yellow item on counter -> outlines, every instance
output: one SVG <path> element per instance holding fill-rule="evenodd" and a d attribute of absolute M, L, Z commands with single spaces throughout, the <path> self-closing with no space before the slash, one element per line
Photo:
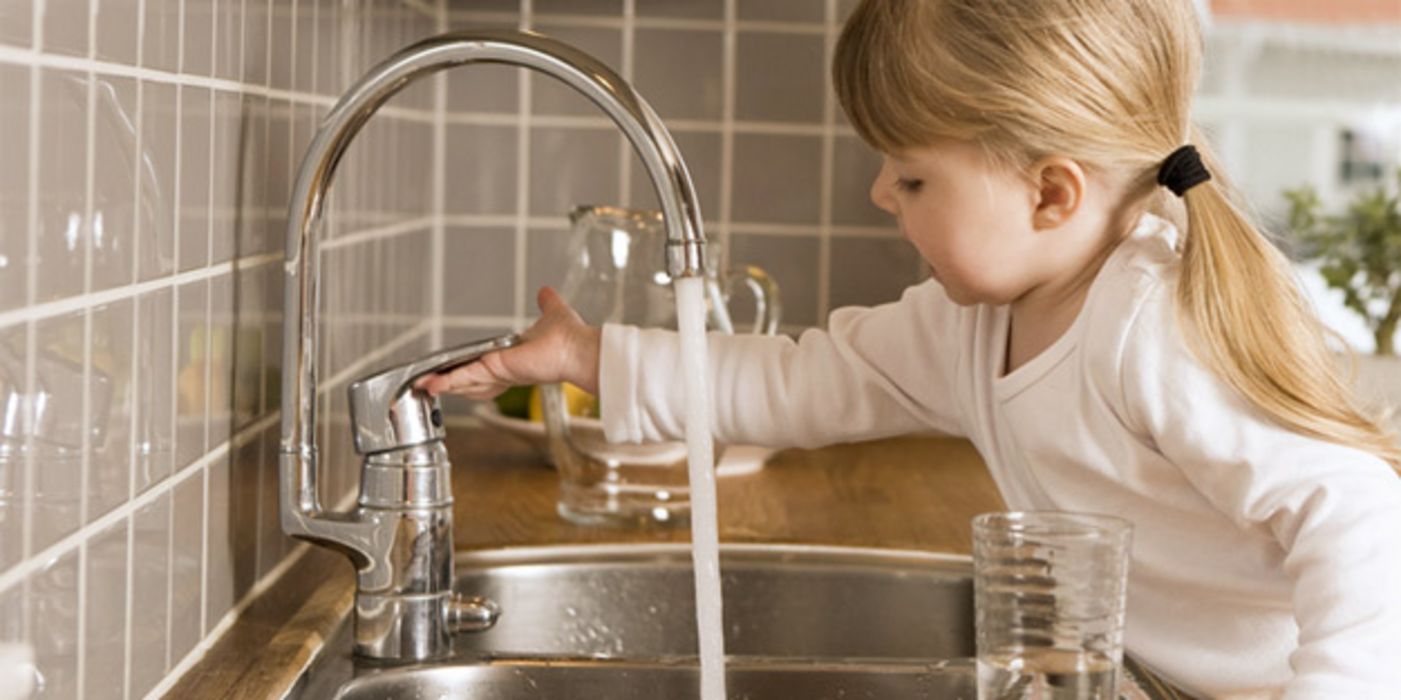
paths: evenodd
<path fill-rule="evenodd" d="M 571 416 L 595 418 L 599 416 L 599 405 L 596 397 L 577 386 L 566 382 L 562 386 L 567 411 Z M 531 390 L 528 415 L 530 420 L 536 422 L 544 422 L 542 392 L 540 386 L 534 386 Z"/>

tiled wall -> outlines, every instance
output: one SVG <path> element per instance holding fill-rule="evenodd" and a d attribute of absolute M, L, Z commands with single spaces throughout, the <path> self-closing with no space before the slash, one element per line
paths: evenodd
<path fill-rule="evenodd" d="M 443 9 L 422 2 L 313 0 L 0 0 L 0 502 L 0 641 L 25 641 L 35 648 L 46 698 L 140 698 L 163 690 L 297 546 L 279 532 L 276 504 L 284 225 L 292 171 L 317 121 L 352 78 L 398 46 L 438 30 Z M 436 91 L 432 81 L 397 98 L 350 153 L 334 188 L 326 253 L 323 397 L 327 409 L 340 409 L 346 378 L 376 362 L 426 349 L 431 339 L 431 268 Z M 355 464 L 335 436 L 328 438 L 326 503 L 344 501 Z M 344 432 L 333 410 L 322 431 Z"/>
<path fill-rule="evenodd" d="M 729 259 L 766 266 L 783 287 L 787 331 L 818 323 L 837 305 L 891 300 L 920 275 L 918 260 L 865 197 L 876 162 L 839 118 L 825 70 L 847 0 L 377 0 L 0 0 L 0 641 L 25 641 L 36 650 L 46 698 L 139 698 L 162 693 L 299 546 L 280 534 L 276 498 L 281 359 L 282 252 L 290 179 L 319 119 L 348 84 L 382 56 L 418 37 L 452 26 L 529 27 L 581 46 L 632 79 L 667 121 L 696 178 L 709 235 L 726 243 Z M 655 207 L 639 164 L 607 119 L 559 85 L 506 68 L 477 66 L 417 84 L 395 99 L 352 146 L 332 189 L 324 253 L 320 439 L 325 504 L 345 503 L 358 468 L 346 431 L 344 384 L 371 366 L 419 353 L 436 344 L 525 326 L 533 315 L 534 287 L 563 278 L 564 213 L 577 202 Z"/>
<path fill-rule="evenodd" d="M 854 0 L 500 0 L 449 3 L 449 27 L 489 26 L 526 27 L 582 47 L 628 78 L 664 119 L 690 167 L 700 195 L 707 234 L 722 241 L 729 261 L 766 267 L 782 287 L 785 331 L 822 324 L 831 308 L 893 300 L 923 273 L 916 254 L 866 196 L 879 161 L 847 126 L 831 90 L 827 67 L 841 23 Z M 541 284 L 559 284 L 566 270 L 567 212 L 576 204 L 617 204 L 646 208 L 659 207 L 641 164 L 609 120 L 586 100 L 550 78 L 505 67 L 475 67 L 448 74 L 444 323 L 448 340 L 522 325 L 535 311 L 535 291 Z M 735 299 L 736 317 L 745 317 L 748 300 Z"/>

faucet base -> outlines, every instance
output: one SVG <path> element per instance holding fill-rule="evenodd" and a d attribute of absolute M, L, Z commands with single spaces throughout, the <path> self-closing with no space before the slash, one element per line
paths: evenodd
<path fill-rule="evenodd" d="M 356 595 L 355 650 L 356 656 L 403 662 L 414 662 L 444 658 L 451 654 L 451 637 L 444 612 L 450 602 L 451 592 L 433 594 L 381 596 L 361 593 Z"/>

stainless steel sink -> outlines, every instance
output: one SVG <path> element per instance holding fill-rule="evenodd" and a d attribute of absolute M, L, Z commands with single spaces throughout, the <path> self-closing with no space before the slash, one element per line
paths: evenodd
<path fill-rule="evenodd" d="M 587 664 L 560 662 L 460 665 L 387 672 L 360 678 L 343 688 L 336 700 L 380 700 L 391 698 L 499 700 L 536 699 L 685 700 L 699 697 L 699 672 L 693 667 L 595 661 Z M 977 700 L 976 684 L 972 660 L 920 666 L 894 664 L 885 666 L 852 664 L 803 666 L 743 661 L 730 663 L 727 675 L 727 695 L 732 700 L 826 700 L 872 698 L 882 699 Z"/>
<path fill-rule="evenodd" d="M 402 667 L 374 667 L 350 662 L 348 633 L 333 642 L 306 679 L 302 697 L 373 698 L 696 698 L 698 681 L 693 584 L 688 546 L 667 544 L 518 548 L 458 554 L 457 592 L 488 597 L 502 608 L 494 628 L 455 637 L 453 658 L 439 663 Z M 971 565 L 966 557 L 888 550 L 782 545 L 729 545 L 722 547 L 722 574 L 730 698 L 975 698 Z"/>

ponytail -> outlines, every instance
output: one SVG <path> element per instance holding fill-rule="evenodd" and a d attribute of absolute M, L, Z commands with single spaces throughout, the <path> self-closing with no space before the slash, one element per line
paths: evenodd
<path fill-rule="evenodd" d="M 1325 340 L 1326 332 L 1296 283 L 1293 269 L 1284 254 L 1254 226 L 1233 201 L 1230 188 L 1220 177 L 1221 170 L 1205 147 L 1198 145 L 1208 170 L 1218 178 L 1190 188 L 1182 196 L 1188 213 L 1177 305 L 1179 314 L 1201 360 L 1240 395 L 1277 422 L 1293 431 L 1372 452 L 1401 472 L 1401 448 L 1389 426 L 1361 406 Z M 1195 128 L 1191 143 L 1205 144 Z"/>

